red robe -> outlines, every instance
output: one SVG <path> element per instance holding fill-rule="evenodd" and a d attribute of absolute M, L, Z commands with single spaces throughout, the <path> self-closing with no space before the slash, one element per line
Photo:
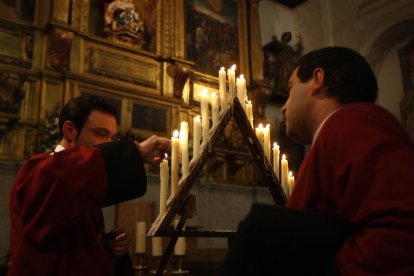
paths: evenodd
<path fill-rule="evenodd" d="M 369 104 L 350 104 L 337 111 L 327 120 L 301 166 L 294 190 L 287 207 L 302 210 L 314 211 L 344 216 L 348 220 L 356 227 L 355 233 L 348 238 L 336 256 L 336 263 L 342 275 L 414 275 L 414 147 L 402 126 L 389 112 L 378 106 Z"/>
<path fill-rule="evenodd" d="M 146 193 L 146 181 L 145 170 L 140 156 L 133 142 L 118 142 L 100 145 L 93 149 L 77 146 L 58 152 L 53 155 L 43 154 L 38 155 L 26 162 L 17 175 L 10 194 L 11 242 L 12 259 L 8 275 L 114 275 L 114 265 L 111 254 L 105 246 L 103 239 L 102 226 L 103 222 L 99 209 L 104 206 L 136 197 Z"/>

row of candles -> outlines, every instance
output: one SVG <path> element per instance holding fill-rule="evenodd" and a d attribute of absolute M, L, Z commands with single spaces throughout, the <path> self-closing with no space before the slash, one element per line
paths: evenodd
<path fill-rule="evenodd" d="M 252 128 L 254 127 L 253 122 L 253 110 L 251 101 L 249 101 L 247 96 L 246 81 L 242 74 L 236 80 L 235 75 L 236 66 L 234 65 L 227 70 L 227 75 L 229 91 L 227 93 L 226 81 L 226 72 L 223 66 L 219 72 L 219 99 L 217 93 L 209 94 L 207 88 L 202 91 L 200 103 L 201 107 L 201 119 L 199 114 L 193 118 L 193 160 L 197 160 L 200 154 L 201 147 L 207 144 L 209 138 L 210 124 L 209 106 L 211 105 L 212 128 L 217 127 L 219 120 L 219 114 L 225 111 L 228 105 L 228 101 L 237 96 L 244 110 Z M 178 191 L 179 173 L 179 164 L 181 159 L 181 166 L 182 178 L 188 177 L 189 169 L 189 161 L 188 138 L 189 129 L 187 121 L 180 122 L 180 131 L 174 130 L 171 140 L 172 144 L 171 151 L 171 196 L 174 197 Z M 282 160 L 279 160 L 280 152 L 278 144 L 274 142 L 273 153 L 273 168 L 276 175 L 280 181 L 285 194 L 289 197 L 294 185 L 294 177 L 292 173 L 288 171 L 288 161 L 283 153 Z M 160 205 L 159 216 L 163 216 L 166 210 L 167 194 L 169 178 L 169 165 L 167 157 L 160 163 Z M 270 144 L 270 125 L 264 126 L 260 123 L 256 129 L 256 134 L 264 150 L 265 156 L 271 161 Z M 146 232 L 141 223 L 139 228 L 137 223 L 137 240 L 136 249 L 141 251 L 146 248 L 142 244 Z M 160 256 L 162 251 L 161 237 L 152 237 L 152 252 L 153 256 Z M 182 237 L 178 239 L 175 248 L 175 255 L 185 255 L 185 238 Z"/>

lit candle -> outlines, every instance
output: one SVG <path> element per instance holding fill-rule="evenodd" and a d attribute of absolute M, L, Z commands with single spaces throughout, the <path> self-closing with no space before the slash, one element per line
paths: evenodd
<path fill-rule="evenodd" d="M 188 143 L 188 122 L 184 121 L 182 121 L 180 125 L 180 135 L 179 133 L 180 139 L 181 161 L 182 163 L 182 177 L 184 178 L 188 175 L 189 169 L 189 162 Z"/>
<path fill-rule="evenodd" d="M 151 242 L 152 240 L 152 256 L 161 256 L 162 254 L 162 238 L 160 237 L 152 237 Z"/>
<path fill-rule="evenodd" d="M 179 134 L 178 130 L 174 130 L 173 135 L 171 139 L 171 189 L 172 195 L 175 196 L 177 192 L 178 188 L 178 178 L 179 158 L 179 149 L 180 145 L 179 140 Z"/>
<path fill-rule="evenodd" d="M 270 153 L 271 151 L 270 138 L 270 124 L 267 124 L 265 128 L 263 130 L 263 138 L 264 150 L 266 157 L 267 157 L 269 161 L 271 157 Z"/>
<path fill-rule="evenodd" d="M 289 192 L 289 196 L 291 196 L 294 186 L 295 182 L 293 174 L 291 171 L 289 171 L 288 176 L 288 184 Z"/>
<path fill-rule="evenodd" d="M 200 153 L 200 148 L 201 130 L 201 120 L 199 115 L 198 115 L 193 118 L 193 160 L 196 160 L 198 157 Z"/>
<path fill-rule="evenodd" d="M 278 180 L 280 181 L 279 168 L 279 163 L 280 149 L 279 145 L 275 142 L 273 148 L 273 166 L 274 172 Z"/>
<path fill-rule="evenodd" d="M 167 158 L 168 158 L 167 154 L 165 154 L 165 158 L 160 164 L 160 177 L 161 181 L 160 186 L 160 208 L 159 212 L 161 216 L 162 215 L 164 214 L 166 210 L 167 195 L 169 176 L 169 171 L 168 162 Z"/>
<path fill-rule="evenodd" d="M 229 83 L 229 92 L 231 99 L 234 97 L 235 97 L 236 91 L 235 75 L 236 65 L 233 65 L 232 67 L 227 70 L 227 74 Z"/>
<path fill-rule="evenodd" d="M 202 143 L 205 144 L 207 143 L 209 135 L 209 124 L 210 126 L 209 117 L 209 106 L 208 101 L 209 103 L 209 97 L 207 89 L 203 89 L 201 97 L 201 102 L 202 130 Z"/>
<path fill-rule="evenodd" d="M 254 127 L 253 122 L 253 115 L 252 104 L 250 100 L 249 100 L 246 105 L 246 111 L 247 117 L 250 123 L 252 128 Z"/>
<path fill-rule="evenodd" d="M 243 74 L 242 74 L 237 78 L 236 82 L 237 90 L 237 96 L 243 108 L 245 109 L 245 102 L 247 94 L 246 89 L 246 81 Z"/>
<path fill-rule="evenodd" d="M 224 67 L 221 67 L 219 73 L 219 86 L 220 104 L 221 112 L 222 112 L 226 109 L 227 105 L 226 79 L 226 73 Z"/>
<path fill-rule="evenodd" d="M 136 253 L 145 253 L 146 251 L 146 222 L 142 221 L 138 221 L 137 223 L 136 221 Z"/>
<path fill-rule="evenodd" d="M 260 143 L 263 148 L 263 125 L 261 124 L 260 123 L 256 129 L 256 136 L 257 136 Z"/>
<path fill-rule="evenodd" d="M 218 122 L 219 107 L 218 104 L 218 97 L 217 93 L 213 92 L 211 95 L 212 114 L 212 123 L 213 127 L 217 126 Z"/>
<path fill-rule="evenodd" d="M 285 154 L 282 155 L 281 166 L 281 184 L 284 192 L 287 197 L 288 197 L 289 193 L 287 192 L 289 191 L 288 184 L 288 162 L 286 159 L 286 158 Z"/>
<path fill-rule="evenodd" d="M 174 255 L 179 256 L 184 256 L 186 251 L 186 242 L 185 237 L 179 237 L 177 240 L 177 241 L 174 248 Z M 174 225 L 176 227 L 178 223 L 178 220 L 175 220 Z M 183 228 L 184 231 L 185 227 L 185 225 Z"/>

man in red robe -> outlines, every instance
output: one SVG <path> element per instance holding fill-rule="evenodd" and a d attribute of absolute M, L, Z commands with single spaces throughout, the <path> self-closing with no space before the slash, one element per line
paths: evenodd
<path fill-rule="evenodd" d="M 111 142 L 117 131 L 116 110 L 100 97 L 85 95 L 73 99 L 64 106 L 59 117 L 59 131 L 62 139 L 53 154 L 40 154 L 27 161 L 20 170 L 14 182 L 10 196 L 11 246 L 12 257 L 8 275 L 114 275 L 117 266 L 123 276 L 132 272 L 131 267 L 124 267 L 119 264 L 128 260 L 127 252 L 130 242 L 129 235 L 118 228 L 105 235 L 101 207 L 107 206 L 141 196 L 146 192 L 146 175 L 143 162 L 155 164 L 159 163 L 164 153 L 170 149 L 169 139 L 153 136 L 141 143 L 134 141 Z"/>
<path fill-rule="evenodd" d="M 254 205 L 245 220 L 241 224 L 224 266 L 222 275 L 414 275 L 414 147 L 400 122 L 386 110 L 374 104 L 377 94 L 377 82 L 369 65 L 362 56 L 350 49 L 339 47 L 328 47 L 309 53 L 302 57 L 289 81 L 289 97 L 282 110 L 286 119 L 287 135 L 298 142 L 311 145 L 299 171 L 295 187 L 286 208 L 261 205 Z"/>

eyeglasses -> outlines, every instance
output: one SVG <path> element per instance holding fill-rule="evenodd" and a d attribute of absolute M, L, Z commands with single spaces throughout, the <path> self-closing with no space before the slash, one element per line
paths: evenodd
<path fill-rule="evenodd" d="M 100 138 L 101 139 L 107 139 L 112 140 L 114 135 L 112 135 L 110 131 L 104 128 L 89 128 L 95 136 Z"/>

